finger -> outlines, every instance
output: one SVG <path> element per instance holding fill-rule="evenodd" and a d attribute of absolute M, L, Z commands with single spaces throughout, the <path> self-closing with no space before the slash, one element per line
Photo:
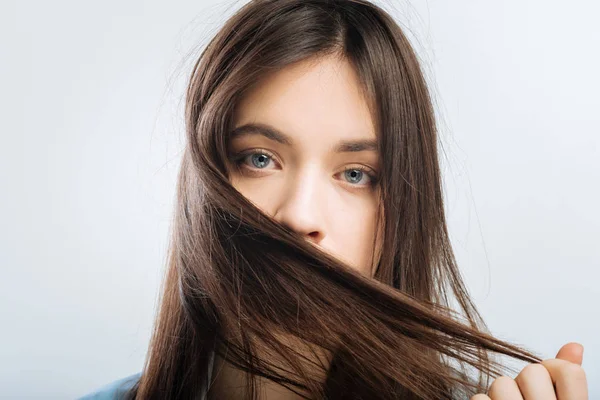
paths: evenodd
<path fill-rule="evenodd" d="M 581 366 L 561 359 L 548 359 L 542 361 L 542 365 L 548 370 L 552 381 L 556 389 L 556 393 L 559 400 L 588 400 L 588 394 L 587 381 L 585 372 Z"/>
<path fill-rule="evenodd" d="M 488 394 L 491 399 L 496 400 L 524 400 L 523 396 L 521 392 L 517 383 L 511 378 L 506 376 L 502 376 L 494 380 L 494 381 L 488 390 Z M 530 400 L 536 399 L 535 397 Z"/>
<path fill-rule="evenodd" d="M 561 347 L 561 348 L 557 354 L 556 358 L 565 360 L 576 364 L 581 365 L 583 360 L 583 353 L 584 349 L 582 345 L 575 342 L 571 342 Z"/>
<path fill-rule="evenodd" d="M 539 399 L 548 400 L 557 400 L 552 380 L 549 372 L 541 363 L 534 363 L 526 366 L 515 379 L 517 385 L 524 398 L 527 400 L 535 400 Z"/>
<path fill-rule="evenodd" d="M 476 395 L 470 398 L 470 400 L 492 400 L 491 398 L 484 394 L 476 394 Z"/>

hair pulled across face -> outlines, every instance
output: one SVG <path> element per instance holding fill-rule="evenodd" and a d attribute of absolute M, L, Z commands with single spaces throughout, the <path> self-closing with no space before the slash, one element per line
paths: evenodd
<path fill-rule="evenodd" d="M 249 374 L 247 398 L 258 399 L 258 388 L 252 375 L 275 381 L 310 399 L 461 399 L 486 390 L 490 379 L 507 373 L 500 364 L 489 359 L 491 351 L 529 362 L 541 362 L 539 356 L 491 336 L 468 294 L 453 255 L 446 226 L 433 105 L 417 58 L 405 35 L 389 14 L 374 4 L 358 0 L 260 0 L 247 3 L 231 17 L 203 51 L 192 72 L 186 98 L 186 145 L 178 178 L 176 207 L 161 303 L 143 374 L 130 397 L 170 399 L 193 398 L 204 385 L 210 351 L 215 349 L 222 358 Z M 379 144 L 381 221 L 381 251 L 373 278 L 364 276 L 264 213 L 231 185 L 228 166 L 228 143 L 235 107 L 245 93 L 266 75 L 300 62 L 317 61 L 324 57 L 338 57 L 350 63 L 355 70 L 375 124 Z M 331 364 L 326 368 L 306 353 L 328 354 Z M 271 364 L 265 353 L 282 361 Z M 456 302 L 458 310 L 450 308 L 450 298 Z M 470 368 L 478 373 L 477 380 L 469 374 Z M 307 344 L 301 352 L 298 343 Z"/>

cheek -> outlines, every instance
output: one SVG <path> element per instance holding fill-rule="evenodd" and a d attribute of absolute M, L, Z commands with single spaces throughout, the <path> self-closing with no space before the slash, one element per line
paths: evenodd
<path fill-rule="evenodd" d="M 259 208 L 268 213 L 272 205 L 270 204 L 276 197 L 278 186 L 260 179 L 250 179 L 236 176 L 232 176 L 230 180 L 232 186 L 243 196 L 252 202 Z"/>

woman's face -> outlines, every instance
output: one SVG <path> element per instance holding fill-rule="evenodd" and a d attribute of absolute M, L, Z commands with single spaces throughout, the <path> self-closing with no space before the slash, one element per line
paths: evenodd
<path fill-rule="evenodd" d="M 376 230 L 376 216 L 379 206 L 377 177 L 380 167 L 374 125 L 366 102 L 360 93 L 357 78 L 351 66 L 345 61 L 328 57 L 315 62 L 302 62 L 271 74 L 256 84 L 247 92 L 235 110 L 234 131 L 229 142 L 230 166 L 238 166 L 231 169 L 231 183 L 238 191 L 264 211 L 327 252 L 347 263 L 367 276 L 373 276 L 379 249 L 372 248 Z"/>

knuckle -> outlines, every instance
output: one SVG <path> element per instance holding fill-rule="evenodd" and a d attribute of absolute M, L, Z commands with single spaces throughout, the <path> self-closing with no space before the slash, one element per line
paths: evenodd
<path fill-rule="evenodd" d="M 585 379 L 585 372 L 582 367 L 578 365 L 573 363 L 571 363 L 564 365 L 561 369 L 562 375 L 566 378 L 571 379 L 575 379 L 579 380 L 581 379 Z"/>
<path fill-rule="evenodd" d="M 525 367 L 519 374 L 515 380 L 520 381 L 530 379 L 533 377 L 538 377 L 544 375 L 549 376 L 549 372 L 542 364 L 538 363 L 533 363 L 535 364 L 530 364 Z"/>
<path fill-rule="evenodd" d="M 511 378 L 507 376 L 501 376 L 497 378 L 496 378 L 491 385 L 488 390 L 488 394 L 493 395 L 500 392 L 504 392 L 505 389 L 510 388 L 514 385 L 514 380 Z"/>

